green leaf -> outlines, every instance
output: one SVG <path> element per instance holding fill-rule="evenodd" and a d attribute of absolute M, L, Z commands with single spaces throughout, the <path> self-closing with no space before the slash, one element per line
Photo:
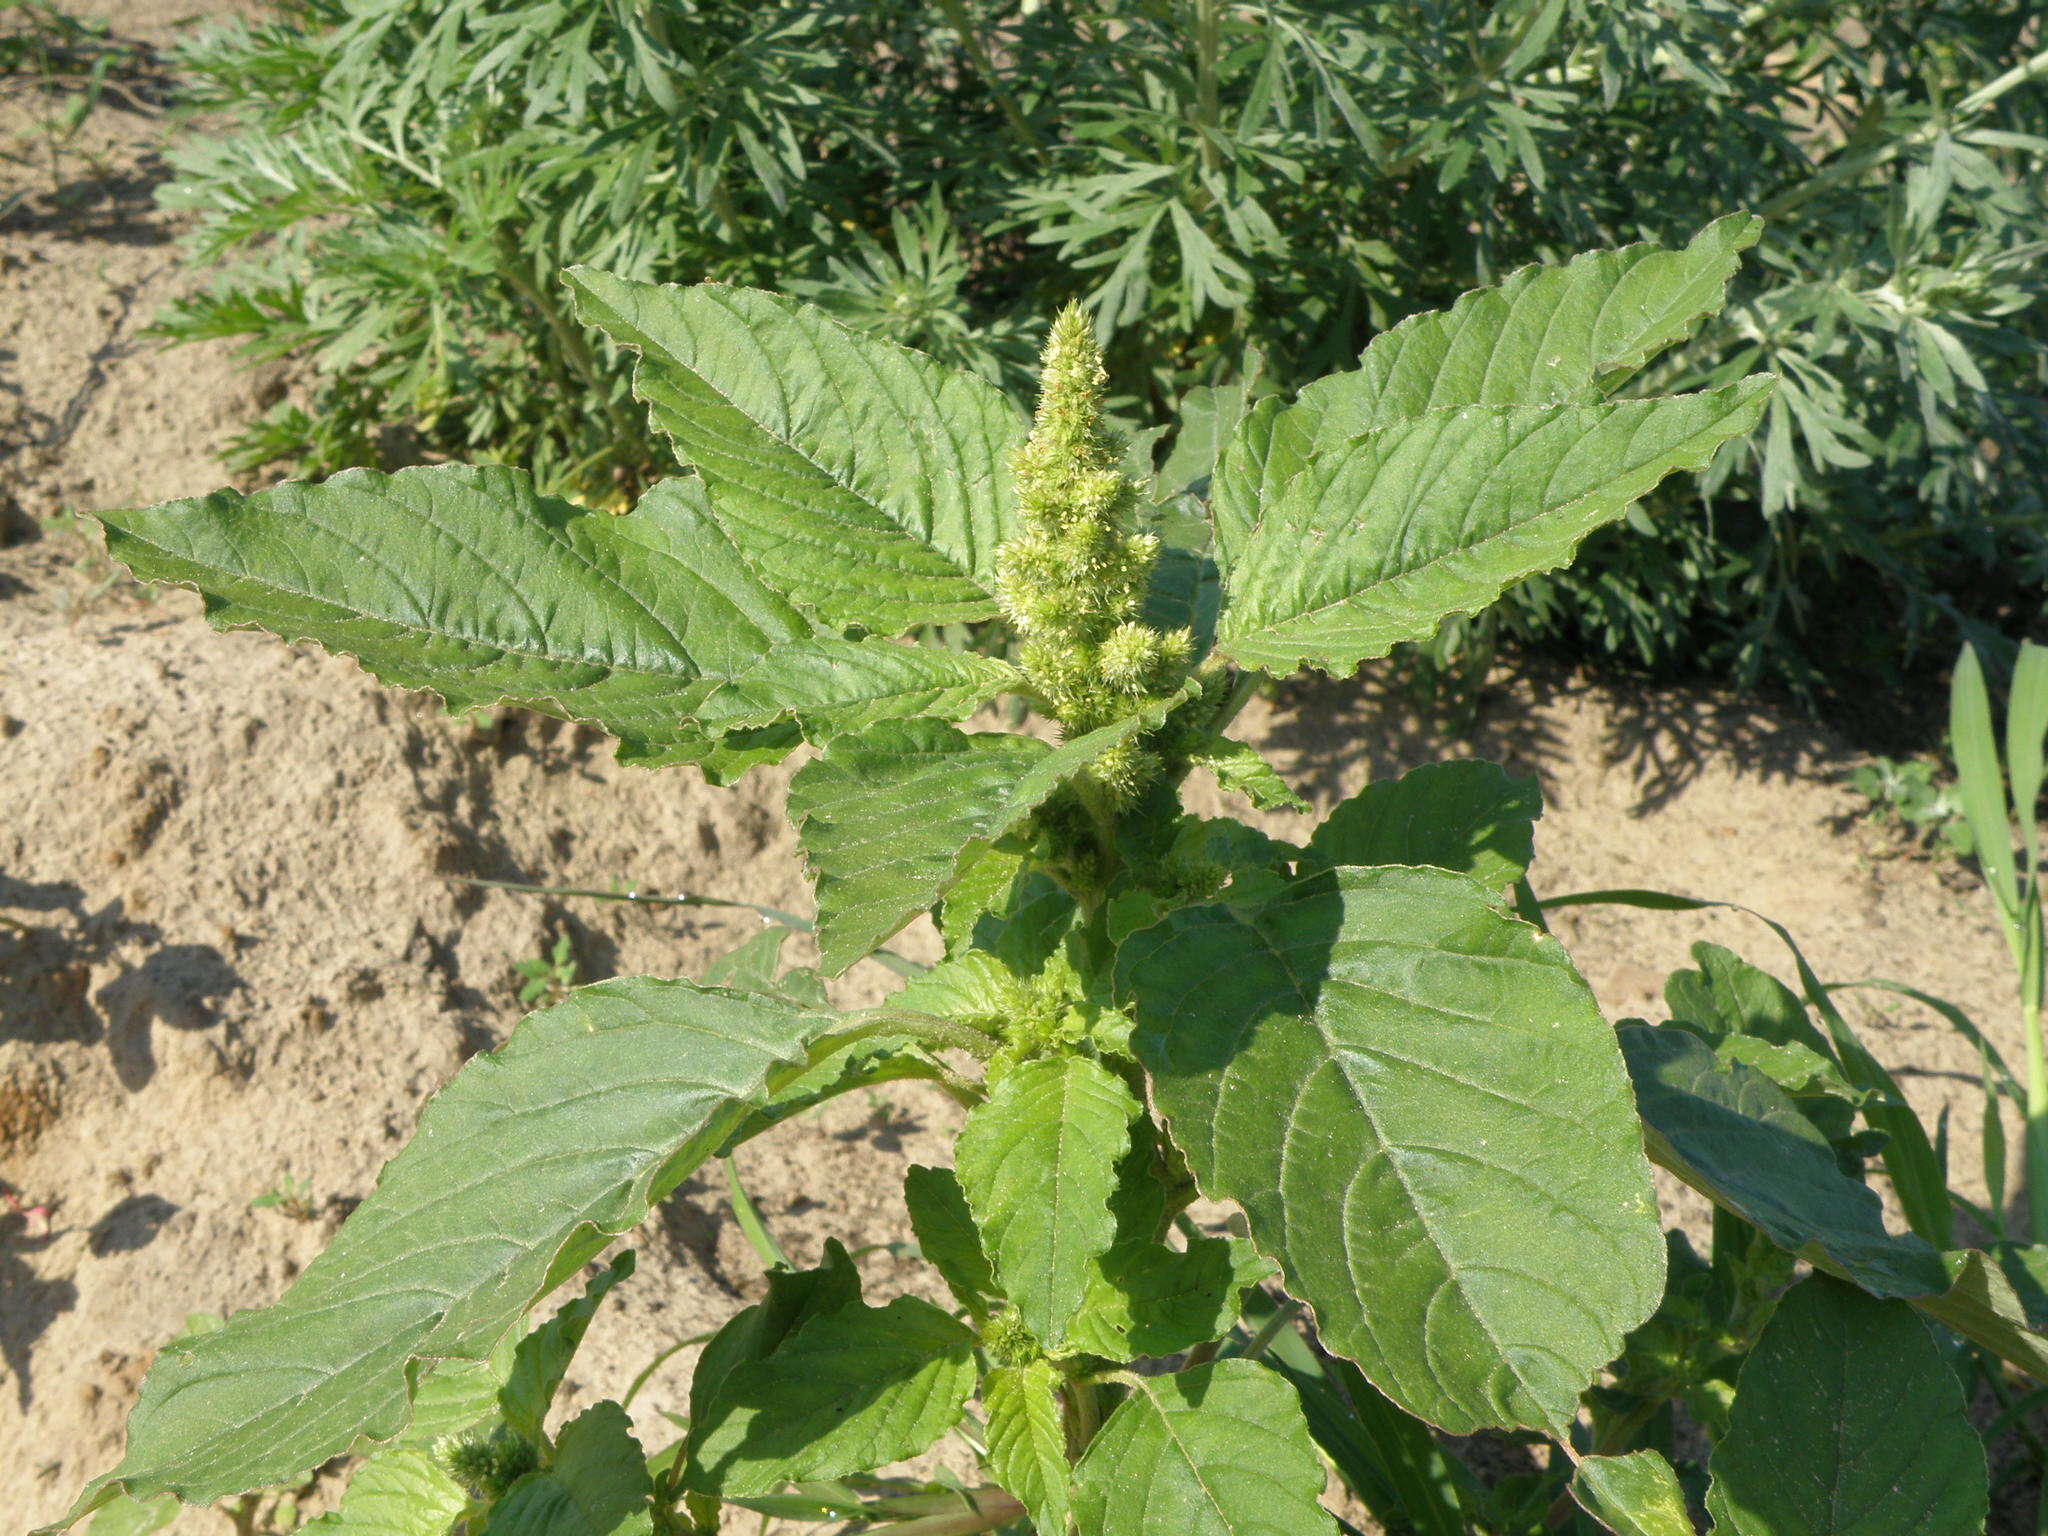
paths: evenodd
<path fill-rule="evenodd" d="M 1245 1360 L 1226 1360 L 1161 1377 L 1142 1378 L 1109 1416 L 1074 1470 L 1073 1511 L 1081 1536 L 1329 1536 L 1335 1524 L 1319 1504 L 1324 1472 L 1293 1390 L 1279 1376 Z"/>
<path fill-rule="evenodd" d="M 906 1170 L 904 1192 L 912 1231 L 925 1260 L 937 1270 L 957 1299 L 978 1315 L 985 1299 L 1002 1295 L 956 1175 L 951 1170 L 913 1164 Z"/>
<path fill-rule="evenodd" d="M 629 1419 L 620 1404 L 608 1401 L 597 1403 L 562 1428 L 551 1464 L 519 1479 L 491 1509 L 481 1536 L 649 1536 L 654 1526 L 649 1500 L 652 1487 L 644 1452 L 632 1433 Z"/>
<path fill-rule="evenodd" d="M 1161 710 L 1131 717 L 1054 748 L 1033 738 L 993 733 L 969 735 L 935 721 L 903 721 L 880 724 L 863 736 L 839 740 L 793 777 L 786 804 L 816 880 L 821 970 L 837 975 L 941 899 L 970 864 L 1077 772 L 1111 746 L 1154 725 Z"/>
<path fill-rule="evenodd" d="M 287 1480 L 364 1441 L 386 1441 L 406 1430 L 419 1362 L 484 1359 L 528 1307 L 636 1223 L 703 1160 L 832 1019 L 771 1000 L 637 977 L 586 987 L 523 1022 L 501 1050 L 471 1060 L 422 1112 L 417 1131 L 324 1252 L 274 1306 L 237 1314 L 219 1331 L 164 1347 L 143 1386 L 121 1465 L 81 1495 L 73 1519 L 120 1491 L 145 1499 L 169 1490 L 192 1504 Z"/>
<path fill-rule="evenodd" d="M 519 1342 L 510 1375 L 498 1397 L 505 1422 L 513 1432 L 536 1445 L 545 1443 L 544 1422 L 569 1365 L 603 1297 L 613 1285 L 633 1274 L 634 1254 L 628 1249 L 589 1282 L 582 1296 L 561 1307 L 554 1316 Z"/>
<path fill-rule="evenodd" d="M 1694 1536 L 1695 1529 L 1673 1468 L 1661 1453 L 1650 1449 L 1620 1455 L 1586 1456 L 1577 1463 L 1571 1483 L 1572 1494 L 1581 1507 L 1618 1536 Z"/>
<path fill-rule="evenodd" d="M 371 1457 L 353 1474 L 337 1508 L 302 1528 L 319 1536 L 444 1536 L 470 1503 L 469 1496 L 425 1449 L 389 1449 Z M 103 1536 L 95 1522 L 91 1536 Z"/>
<path fill-rule="evenodd" d="M 1020 1367 L 996 1367 L 989 1371 L 981 1386 L 989 1465 L 998 1484 L 1022 1503 L 1031 1516 L 1035 1530 L 1050 1536 L 1062 1536 L 1067 1531 L 1070 1510 L 1069 1477 L 1063 1415 L 1058 1393 L 1062 1375 L 1049 1361 L 1039 1360 Z"/>
<path fill-rule="evenodd" d="M 1666 980 L 1665 998 L 1673 1018 L 1701 1027 L 1712 1044 L 1732 1035 L 1744 1035 L 1777 1045 L 1797 1044 L 1826 1059 L 1832 1056 L 1827 1040 L 1812 1023 L 1798 995 L 1775 978 L 1722 946 L 1699 940 L 1690 951 L 1699 969 L 1674 971 Z"/>
<path fill-rule="evenodd" d="M 1942 1255 L 1950 1284 L 1939 1296 L 1913 1298 L 1914 1305 L 1926 1314 L 2048 1384 L 2048 1338 L 2041 1330 L 2048 1325 L 2048 1294 L 2042 1283 L 2048 1276 L 2047 1249 L 2004 1246 L 1992 1254 L 1970 1249 Z"/>
<path fill-rule="evenodd" d="M 974 1335 L 939 1309 L 917 1298 L 901 1297 L 878 1309 L 857 1302 L 813 1312 L 765 1354 L 733 1364 L 701 1400 L 694 1388 L 685 1486 L 725 1498 L 769 1493 L 785 1482 L 836 1478 L 920 1454 L 957 1422 L 975 1385 Z"/>
<path fill-rule="evenodd" d="M 1328 865 L 1426 865 L 1466 874 L 1489 888 L 1499 889 L 1524 876 L 1533 856 L 1534 824 L 1543 811 L 1537 780 L 1510 776 L 1497 763 L 1469 760 L 1424 764 L 1393 780 L 1368 785 L 1335 808 L 1309 839 L 1308 853 Z"/>
<path fill-rule="evenodd" d="M 1750 430 L 1760 416 L 1774 381 L 1761 376 L 1715 390 L 1661 399 L 1601 404 L 1455 408 L 1391 422 L 1315 457 L 1291 478 L 1224 565 L 1225 602 L 1218 630 L 1217 652 L 1234 662 L 1285 677 L 1307 664 L 1342 677 L 1402 642 L 1429 639 L 1446 616 L 1479 612 L 1516 581 L 1566 564 L 1585 535 L 1618 517 L 1673 471 L 1702 469 L 1724 443 Z"/>
<path fill-rule="evenodd" d="M 89 1536 L 149 1536 L 171 1522 L 179 1512 L 178 1502 L 171 1495 L 165 1495 L 144 1503 L 122 1495 L 101 1508 L 88 1528 Z"/>
<path fill-rule="evenodd" d="M 926 357 L 849 330 L 816 308 L 757 290 L 720 285 L 654 286 L 577 266 L 567 274 L 580 317 L 641 355 L 633 386 L 682 460 L 705 477 L 719 521 L 771 586 L 832 624 L 894 634 L 918 624 L 991 618 L 996 547 L 1017 530 L 1007 456 L 1024 437 L 1024 420 L 999 390 L 972 375 L 949 371 Z"/>
<path fill-rule="evenodd" d="M 1936 1251 L 1913 1236 L 1896 1237 L 1883 1228 L 1881 1203 L 1873 1191 L 1842 1173 L 1828 1141 L 1775 1083 L 1748 1066 L 1722 1060 L 1689 1030 L 1629 1025 L 1617 1031 L 1635 1088 L 1649 1156 L 1700 1192 L 1757 1227 L 1777 1245 L 1883 1297 L 1915 1297 L 1941 1293 L 1949 1284 Z"/>
<path fill-rule="evenodd" d="M 766 727 L 794 720 L 807 740 L 821 744 L 886 720 L 914 718 L 965 719 L 991 698 L 1019 684 L 1022 675 L 1005 660 L 878 639 L 856 640 L 817 636 L 771 649 L 743 673 L 724 681 L 692 706 L 693 717 L 705 728 L 722 732 Z"/>
<path fill-rule="evenodd" d="M 1984 1450 L 1967 1416 L 1961 1386 L 1922 1322 L 1900 1302 L 1879 1300 L 1825 1276 L 1813 1276 L 1786 1294 L 1741 1370 L 1729 1426 L 1709 1460 L 1713 1483 L 1707 1501 L 1718 1534 L 1745 1536 L 1979 1536 L 1986 1524 L 1988 1499 Z"/>
<path fill-rule="evenodd" d="M 1957 771 L 1959 799 L 1973 836 L 1974 848 L 1984 879 L 1999 907 L 2009 920 L 2018 915 L 2020 895 L 2013 861 L 2009 803 L 1993 728 L 1990 702 L 1975 648 L 1965 645 L 1952 678 L 1950 733 Z"/>
<path fill-rule="evenodd" d="M 2038 867 L 2040 850 L 2036 814 L 2044 777 L 2044 739 L 2048 739 L 2048 648 L 2027 639 L 2021 643 L 2014 670 L 2006 720 L 2006 760 L 2011 782 L 2011 800 L 2017 810 L 2030 869 Z"/>
<path fill-rule="evenodd" d="M 1457 1434 L 1488 1425 L 1555 1430 L 1574 1415 L 1579 1394 L 1658 1302 L 1665 1256 L 1626 1077 L 1609 1028 L 1557 942 L 1500 911 L 1488 890 L 1449 871 L 1397 868 L 1342 869 L 1300 877 L 1262 909 L 1189 908 L 1128 939 L 1118 954 L 1118 990 L 1137 1004 L 1136 1049 L 1203 1193 L 1242 1205 L 1255 1242 L 1282 1265 L 1289 1291 L 1314 1307 L 1322 1337 L 1403 1408 Z"/>
<path fill-rule="evenodd" d="M 1151 1241 L 1115 1247 L 1100 1258 L 1090 1279 L 1083 1306 L 1072 1326 L 1069 1342 L 1081 1350 L 1115 1360 L 1174 1355 L 1227 1334 L 1238 1312 L 1239 1298 L 1248 1287 L 1272 1276 L 1276 1270 L 1249 1242 L 1231 1237 L 1194 1238 L 1182 1252 Z"/>
<path fill-rule="evenodd" d="M 686 721 L 695 700 L 718 680 L 742 674 L 773 648 L 811 637 L 814 626 L 763 586 L 708 515 L 701 486 L 687 479 L 661 482 L 626 517 L 593 512 L 536 493 L 526 473 L 501 467 L 433 466 L 392 474 L 350 469 L 317 485 L 291 481 L 246 498 L 233 491 L 103 515 L 110 554 L 141 578 L 190 585 L 203 594 L 209 622 L 221 629 L 254 626 L 352 656 L 385 684 L 433 691 L 456 711 L 508 703 L 598 725 L 621 739 L 623 758 L 648 764 L 698 760 L 716 741 Z"/>
<path fill-rule="evenodd" d="M 1311 808 L 1286 782 L 1275 768 L 1252 746 L 1224 737 L 1210 737 L 1190 754 L 1194 765 L 1209 770 L 1224 791 L 1244 794 L 1259 810 L 1305 812 Z"/>
<path fill-rule="evenodd" d="M 1091 1058 L 1059 1056 L 1025 1062 L 1004 1073 L 985 1102 L 970 1110 L 955 1147 L 956 1174 L 1003 1291 L 1042 1346 L 1059 1348 L 1087 1292 L 1091 1263 L 1112 1247 L 1117 1226 L 1110 1205 L 1118 1163 L 1131 1145 L 1131 1125 L 1143 1108 L 1121 1079 Z"/>
<path fill-rule="evenodd" d="M 1374 338 L 1354 372 L 1329 376 L 1308 386 L 1292 406 L 1266 401 L 1247 418 L 1217 468 L 1213 510 L 1219 558 L 1230 564 L 1248 534 L 1308 459 L 1367 432 L 1434 411 L 1470 406 L 1594 403 L 1656 354 L 1690 334 L 1699 320 L 1717 311 L 1742 250 L 1756 242 L 1762 222 L 1736 213 L 1710 224 L 1681 252 L 1643 244 L 1582 255 L 1562 266 L 1531 266 L 1512 273 L 1498 285 L 1465 294 L 1449 310 L 1418 314 Z"/>
<path fill-rule="evenodd" d="M 983 950 L 1016 974 L 1034 973 L 1055 953 L 1072 924 L 1077 909 L 1072 898 L 1042 871 L 1027 868 L 1023 856 L 1012 848 L 996 847 L 968 861 L 945 897 L 937 916 L 948 954 L 957 958 Z"/>
<path fill-rule="evenodd" d="M 937 963 L 931 969 L 913 978 L 891 999 L 891 1006 L 971 1022 L 979 1026 L 1006 1023 L 1026 1001 L 1026 992 L 1009 968 L 996 956 L 984 950 L 970 949 Z"/>

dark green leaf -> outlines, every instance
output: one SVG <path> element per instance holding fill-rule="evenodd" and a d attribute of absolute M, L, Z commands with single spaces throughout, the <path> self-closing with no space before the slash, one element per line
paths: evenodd
<path fill-rule="evenodd" d="M 1308 854 L 1329 865 L 1427 865 L 1467 874 L 1489 888 L 1499 889 L 1524 876 L 1533 855 L 1534 823 L 1542 814 L 1541 793 L 1534 778 L 1514 778 L 1492 762 L 1471 760 L 1424 764 L 1394 780 L 1368 785 L 1335 808 L 1309 839 Z"/>
<path fill-rule="evenodd" d="M 1118 957 L 1119 991 L 1136 1001 L 1138 1053 L 1152 1075 L 1154 1095 L 1205 1194 L 1238 1201 L 1257 1244 L 1281 1263 L 1290 1291 L 1313 1306 L 1325 1343 L 1358 1361 L 1377 1386 L 1410 1412 L 1459 1433 L 1487 1424 L 1557 1430 L 1575 1413 L 1579 1394 L 1657 1303 L 1665 1257 L 1626 1077 L 1609 1028 L 1557 942 L 1500 912 L 1491 893 L 1468 878 L 1435 869 L 1341 869 L 1300 878 L 1262 909 L 1190 908 L 1127 940 Z"/>
<path fill-rule="evenodd" d="M 1738 1536 L 1982 1536 L 1988 1501 L 1984 1451 L 1968 1418 L 1960 1385 L 1920 1319 L 1902 1302 L 1881 1300 L 1819 1274 L 1798 1285 L 1781 1302 L 1739 1375 L 1729 1429 L 1713 1450 L 1708 1505 L 1718 1531 Z"/>

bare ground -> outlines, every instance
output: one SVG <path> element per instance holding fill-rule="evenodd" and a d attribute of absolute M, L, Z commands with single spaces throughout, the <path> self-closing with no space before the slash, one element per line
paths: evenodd
<path fill-rule="evenodd" d="M 319 1248 L 407 1135 L 424 1098 L 519 1016 L 512 965 L 567 933 L 585 979 L 638 971 L 690 975 L 752 929 L 703 911 L 524 896 L 460 883 L 467 878 L 694 892 L 808 911 L 777 771 L 716 791 L 691 772 L 624 771 L 594 736 L 527 717 L 465 723 L 376 688 L 349 663 L 252 635 L 210 633 L 186 593 L 151 597 L 113 579 L 87 541 L 60 530 L 0 553 L 0 1182 L 54 1211 L 48 1227 L 0 1216 L 0 1530 L 47 1520 L 118 1454 L 123 1417 L 151 1353 L 192 1310 L 225 1311 L 271 1300 Z M 1839 784 L 1854 755 L 1819 729 L 1759 704 L 1700 690 L 1647 691 L 1528 666 L 1499 676 L 1468 739 L 1448 740 L 1372 684 L 1290 691 L 1247 712 L 1242 727 L 1322 809 L 1372 777 L 1440 756 L 1490 756 L 1543 782 L 1539 891 L 1646 885 L 1746 904 L 1788 924 L 1827 979 L 1890 975 L 1955 1001 L 2013 1057 L 2020 1047 L 2002 948 L 1982 898 L 1956 870 L 1903 852 Z M 169 222 L 150 203 L 157 122 L 114 111 L 91 124 L 100 187 L 70 210 L 38 205 L 0 228 L 0 508 L 22 528 L 69 511 L 197 493 L 224 481 L 215 446 L 278 381 L 243 374 L 219 346 L 158 353 L 136 335 L 159 304 L 182 291 Z M 944 1161 L 955 1118 L 944 1101 L 904 1091 L 841 1103 L 750 1148 L 743 1167 L 773 1232 L 802 1261 L 834 1234 L 856 1248 L 905 1236 L 899 1181 L 908 1161 Z M 756 1266 L 717 1185 L 695 1180 L 636 1234 L 642 1272 L 602 1313 L 570 1384 L 573 1403 L 616 1392 L 657 1349 L 716 1324 L 757 1290 Z M 1577 909 L 1557 926 L 1612 1018 L 1655 1013 L 1662 978 L 1697 937 L 1717 938 L 1786 976 L 1786 957 L 1753 919 Z M 1929 1013 L 1849 1007 L 1927 1118 L 1947 1110 L 1958 1186 L 1982 1198 L 1975 1054 Z M 650 1438 L 688 1385 L 689 1350 L 657 1372 L 635 1409 Z M 311 1188 L 305 1220 L 248 1202 L 287 1174 Z M 878 1250 L 861 1261 L 875 1291 L 922 1285 L 913 1266 Z M 887 979 L 864 966 L 844 985 L 847 1002 L 879 997 Z M 125 6 L 122 25 L 147 34 L 178 11 Z"/>

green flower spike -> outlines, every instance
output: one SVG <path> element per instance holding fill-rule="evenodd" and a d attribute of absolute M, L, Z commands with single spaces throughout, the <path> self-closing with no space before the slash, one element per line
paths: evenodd
<path fill-rule="evenodd" d="M 1121 446 L 1101 420 L 1105 374 L 1098 344 L 1084 311 L 1070 304 L 1055 319 L 1044 351 L 1040 395 L 1033 432 L 1011 461 L 1025 531 L 999 551 L 996 596 L 1021 637 L 1020 662 L 1034 686 L 1071 735 L 1118 721 L 1177 685 L 1193 652 L 1188 629 L 1162 633 L 1137 618 L 1158 551 L 1157 537 L 1133 531 L 1140 486 L 1120 471 Z M 1155 758 L 1134 743 L 1126 743 L 1099 758 L 1092 775 L 1120 802 L 1128 802 L 1157 767 Z"/>

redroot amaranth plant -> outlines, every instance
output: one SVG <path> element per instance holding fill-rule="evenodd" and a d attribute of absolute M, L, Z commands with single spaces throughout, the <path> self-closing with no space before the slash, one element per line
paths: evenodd
<path fill-rule="evenodd" d="M 1740 1536 L 1841 1531 L 1840 1510 L 1923 1536 L 1982 1527 L 1985 1460 L 1929 1320 L 2039 1375 L 2048 1363 L 1995 1253 L 1949 1253 L 1939 1160 L 1816 982 L 1799 997 L 1720 949 L 1671 979 L 1671 1022 L 1610 1027 L 1542 918 L 1528 879 L 1536 788 L 1484 762 L 1438 763 L 1363 790 L 1294 842 L 1183 810 L 1181 785 L 1199 767 L 1271 810 L 1306 810 L 1268 763 L 1223 732 L 1259 674 L 1346 673 L 1552 567 L 1674 471 L 1698 469 L 1757 422 L 1772 381 L 1744 378 L 1697 394 L 1617 400 L 1615 390 L 1716 308 L 1756 221 L 1736 215 L 1674 252 L 1639 246 L 1524 272 L 1378 337 L 1355 370 L 1255 406 L 1208 391 L 1163 476 L 1104 429 L 1100 357 L 1078 312 L 1054 322 L 1034 427 L 989 386 L 762 291 L 650 286 L 579 268 L 567 276 L 583 318 L 641 356 L 634 387 L 689 469 L 616 518 L 549 499 L 509 468 L 429 467 L 106 514 L 110 550 L 143 577 L 197 586 L 214 622 L 318 641 L 459 709 L 510 702 L 605 726 L 627 760 L 728 776 L 810 745 L 788 800 L 816 886 L 818 969 L 784 967 L 779 930 L 750 941 L 697 982 L 628 978 L 572 990 L 457 1074 L 329 1249 L 278 1302 L 162 1350 L 131 1421 L 126 1458 L 74 1510 L 219 1497 L 364 1454 L 329 1535 L 714 1532 L 726 1511 L 890 1525 L 902 1536 L 1008 1529 L 1101 1536 L 1330 1532 L 1325 1463 L 1391 1529 L 1530 1533 L 1595 1519 L 1626 1536 L 1690 1531 L 1689 1495 Z M 676 1438 L 649 1456 L 627 1411 L 644 1382 L 551 1428 L 550 1406 L 593 1308 L 632 1268 L 626 1252 L 530 1332 L 528 1314 L 704 1162 L 839 1093 L 921 1078 L 965 1109 L 951 1168 L 911 1167 L 903 1190 L 916 1243 L 954 1303 L 864 1300 L 858 1266 L 835 1241 L 809 1270 L 783 1263 L 734 1181 L 735 1208 L 769 1262 L 765 1296 L 703 1344 Z M 930 911 L 946 953 L 878 1009 L 832 1013 L 821 986 Z M 1547 1471 L 1482 1488 L 1426 1428 L 1523 1431 L 1551 1445 Z M 1660 1226 L 1645 1151 L 1720 1206 L 1707 1259 Z M 1017 661 L 897 642 L 922 626 L 1006 619 Z M 974 1487 L 873 1476 L 953 1435 L 986 1473 Z M 956 726 L 1006 694 L 1057 722 L 1058 741 Z M 1713 1454 L 1682 1481 L 1667 1456 L 1674 1403 L 1705 1429 Z M 1861 1174 L 1880 1154 L 1917 1231 L 1891 1236 Z M 1188 1215 L 1198 1194 L 1239 1207 L 1243 1235 L 1209 1233 Z"/>

